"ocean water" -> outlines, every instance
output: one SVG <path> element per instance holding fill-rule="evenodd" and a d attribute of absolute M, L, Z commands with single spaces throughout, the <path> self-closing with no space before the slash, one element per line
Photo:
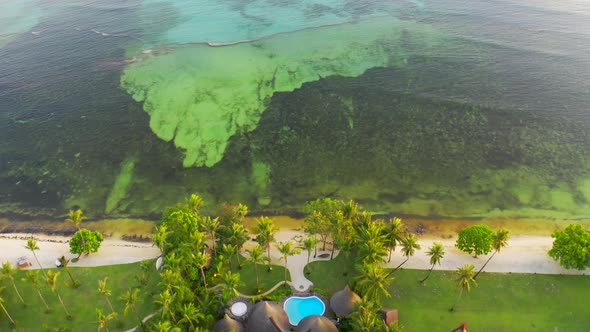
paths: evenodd
<path fill-rule="evenodd" d="M 232 0 L 214 1 L 103 1 L 28 1 L 0 0 L 0 214 L 16 217 L 63 215 L 69 208 L 81 206 L 91 216 L 157 216 L 163 209 L 196 191 L 204 197 L 211 212 L 218 204 L 244 202 L 254 211 L 286 213 L 299 209 L 305 201 L 323 196 L 357 200 L 375 212 L 429 216 L 587 218 L 590 214 L 590 110 L 590 5 L 574 1 L 339 1 L 335 0 L 293 1 Z"/>

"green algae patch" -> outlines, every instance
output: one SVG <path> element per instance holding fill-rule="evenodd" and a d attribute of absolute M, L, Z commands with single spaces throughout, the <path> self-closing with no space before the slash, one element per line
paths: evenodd
<path fill-rule="evenodd" d="M 402 66 L 407 62 L 409 54 L 405 49 L 420 47 L 424 52 L 443 42 L 442 35 L 427 25 L 386 17 L 283 34 L 252 42 L 220 47 L 214 47 L 203 44 L 184 45 L 161 54 L 145 56 L 142 60 L 127 67 L 121 78 L 121 85 L 137 101 L 144 103 L 144 109 L 150 116 L 150 128 L 161 139 L 174 142 L 175 146 L 185 151 L 184 166 L 213 166 L 222 159 L 230 138 L 238 132 L 249 132 L 256 128 L 271 96 L 276 92 L 290 92 L 300 87 L 304 83 L 335 75 L 353 77 L 360 75 L 370 68 L 389 66 Z"/>
<path fill-rule="evenodd" d="M 108 214 L 112 212 L 127 195 L 130 184 L 133 177 L 133 173 L 135 166 L 135 160 L 127 160 L 123 161 L 120 172 L 116 179 L 112 189 L 107 199 L 106 203 L 105 212 Z"/>

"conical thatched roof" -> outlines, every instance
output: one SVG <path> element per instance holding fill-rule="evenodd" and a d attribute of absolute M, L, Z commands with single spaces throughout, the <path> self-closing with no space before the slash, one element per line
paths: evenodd
<path fill-rule="evenodd" d="M 226 314 L 225 313 L 224 318 L 223 318 L 216 323 L 214 327 L 214 332 L 227 332 L 232 331 L 239 332 L 243 332 L 246 330 L 245 329 L 241 323 L 233 319 Z"/>
<path fill-rule="evenodd" d="M 301 320 L 295 329 L 295 332 L 338 332 L 337 328 L 331 320 L 323 316 L 317 315 L 308 316 Z"/>
<path fill-rule="evenodd" d="M 249 316 L 247 322 L 247 332 L 285 332 L 289 331 L 289 322 L 287 314 L 281 306 L 274 302 L 270 301 L 261 301 L 256 303 L 252 312 Z"/>
<path fill-rule="evenodd" d="M 335 314 L 342 317 L 346 317 L 350 315 L 353 311 L 355 309 L 355 305 L 361 302 L 361 299 L 356 293 L 352 292 L 347 285 L 343 290 L 334 293 L 330 300 L 330 305 Z"/>

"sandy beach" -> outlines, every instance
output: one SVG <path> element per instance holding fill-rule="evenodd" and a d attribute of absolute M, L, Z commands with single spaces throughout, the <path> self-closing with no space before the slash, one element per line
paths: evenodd
<path fill-rule="evenodd" d="M 553 240 L 550 236 L 530 235 L 515 235 L 509 241 L 509 246 L 496 255 L 487 266 L 485 271 L 490 272 L 515 273 L 563 274 L 577 275 L 590 274 L 590 268 L 582 271 L 564 269 L 547 254 L 552 245 Z M 79 266 L 98 266 L 130 263 L 157 257 L 160 253 L 159 249 L 150 243 L 141 243 L 125 241 L 113 237 L 105 239 L 99 251 L 87 256 L 83 255 L 77 263 L 70 263 L 72 267 Z M 422 248 L 415 253 L 403 267 L 414 269 L 430 269 L 429 258 L 425 253 L 433 242 L 442 242 L 445 247 L 445 254 L 440 266 L 435 266 L 436 270 L 453 270 L 466 263 L 472 263 L 478 270 L 485 262 L 490 255 L 482 256 L 475 258 L 454 248 L 456 238 L 442 238 L 438 236 L 427 235 L 420 237 L 418 242 Z M 68 237 L 43 235 L 35 235 L 41 250 L 35 251 L 43 267 L 54 267 L 56 259 L 64 254 L 68 259 L 77 256 L 69 253 Z M 32 234 L 18 233 L 0 235 L 0 262 L 9 261 L 15 265 L 19 257 L 27 257 L 33 265 L 29 268 L 39 268 L 30 250 L 25 248 L 26 240 Z M 306 289 L 313 284 L 304 277 L 303 269 L 307 262 L 307 252 L 303 251 L 299 254 L 289 257 L 287 265 L 295 288 Z M 276 242 L 299 241 L 306 236 L 301 230 L 283 229 L 276 234 Z M 387 263 L 386 267 L 395 267 L 405 259 L 398 248 L 393 254 L 391 262 Z M 283 265 L 276 244 L 272 244 L 271 256 L 274 264 Z M 245 244 L 244 248 L 252 247 L 257 244 L 251 240 Z M 321 243 L 318 247 L 318 256 L 322 253 L 330 252 L 330 244 L 325 252 L 321 251 Z M 310 261 L 325 260 L 330 258 L 314 258 L 312 253 Z"/>
<path fill-rule="evenodd" d="M 87 255 L 82 255 L 79 261 L 75 263 L 70 263 L 70 267 L 83 266 L 98 266 L 131 263 L 157 257 L 160 253 L 159 249 L 150 243 L 142 243 L 130 242 L 112 238 L 105 238 L 98 252 Z M 41 235 L 35 235 L 40 249 L 35 252 L 43 267 L 55 267 L 55 260 L 63 255 L 67 258 L 72 258 L 78 256 L 69 253 L 69 237 Z M 18 233 L 0 235 L 0 262 L 10 261 L 15 266 L 19 257 L 27 257 L 33 265 L 29 268 L 38 268 L 39 266 L 35 260 L 31 251 L 25 248 L 27 240 L 32 234 Z"/>

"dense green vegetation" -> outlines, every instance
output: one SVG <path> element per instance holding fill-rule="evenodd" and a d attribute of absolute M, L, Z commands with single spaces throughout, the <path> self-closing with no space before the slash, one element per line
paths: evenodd
<path fill-rule="evenodd" d="M 69 268 L 82 285 L 78 288 L 73 288 L 70 281 L 62 269 L 46 269 L 60 274 L 57 280 L 57 290 L 73 318 L 68 319 L 58 299 L 46 285 L 41 274 L 37 277 L 41 292 L 52 312 L 46 313 L 46 309 L 37 293 L 36 289 L 26 276 L 27 271 L 17 271 L 14 276 L 15 282 L 27 306 L 24 307 L 6 280 L 1 283 L 5 288 L 1 295 L 5 300 L 4 305 L 17 324 L 16 331 L 85 331 L 94 331 L 98 328 L 97 308 L 106 313 L 111 313 L 109 306 L 104 297 L 98 290 L 99 286 L 98 281 L 108 276 L 108 288 L 111 292 L 110 300 L 114 309 L 118 314 L 117 319 L 109 324 L 113 331 L 132 328 L 138 324 L 138 319 L 132 315 L 124 316 L 123 311 L 126 304 L 118 298 L 130 289 L 139 289 L 139 297 L 136 303 L 138 312 L 144 317 L 159 308 L 154 302 L 159 277 L 155 268 L 154 259 L 143 263 L 139 263 L 96 267 L 90 268 L 83 267 Z M 2 313 L 0 320 L 0 331 L 10 331 L 10 323 Z"/>
<path fill-rule="evenodd" d="M 584 276 L 484 273 L 477 280 L 477 286 L 463 295 L 454 312 L 448 312 L 457 297 L 460 288 L 456 285 L 457 274 L 452 271 L 433 271 L 431 276 L 422 286 L 419 281 L 427 271 L 402 269 L 396 272 L 391 285 L 386 288 L 392 296 L 382 302 L 384 307 L 399 309 L 400 324 L 405 331 L 420 332 L 432 331 L 434 325 L 442 330 L 450 330 L 465 321 L 472 331 L 499 331 L 507 329 L 513 331 L 585 331 L 590 324 L 590 308 L 586 305 L 590 283 L 590 278 Z M 334 260 L 327 262 L 313 262 L 308 266 L 311 273 L 308 278 L 314 282 L 315 287 L 320 288 L 331 294 L 344 288 L 352 279 L 350 274 L 344 274 L 352 268 L 350 261 L 343 256 L 337 256 Z"/>

